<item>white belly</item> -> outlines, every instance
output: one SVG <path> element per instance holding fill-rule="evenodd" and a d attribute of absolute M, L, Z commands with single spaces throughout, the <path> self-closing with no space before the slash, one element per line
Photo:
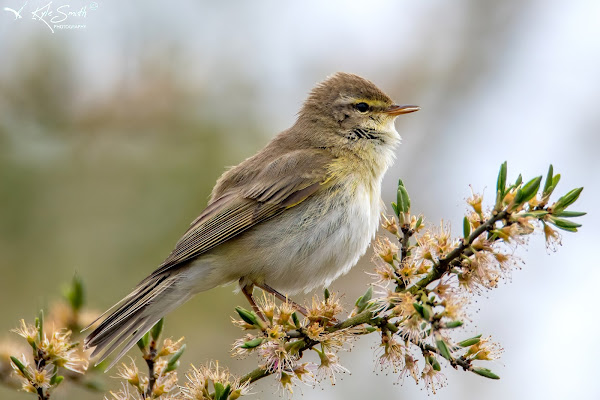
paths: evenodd
<path fill-rule="evenodd" d="M 251 229 L 234 240 L 215 249 L 210 256 L 214 274 L 220 276 L 227 276 L 226 281 L 236 280 L 243 276 L 255 282 L 264 282 L 279 291 L 289 294 L 329 285 L 333 280 L 349 271 L 366 251 L 376 232 L 379 222 L 381 208 L 379 187 L 370 192 L 376 194 L 371 196 L 366 188 L 359 186 L 352 195 L 351 191 L 341 187 L 319 195 L 328 200 L 333 193 L 337 200 L 321 202 L 315 198 L 311 198 L 276 217 Z"/>

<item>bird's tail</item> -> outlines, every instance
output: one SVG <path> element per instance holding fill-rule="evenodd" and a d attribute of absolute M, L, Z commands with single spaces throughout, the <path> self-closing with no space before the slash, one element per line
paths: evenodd
<path fill-rule="evenodd" d="M 177 284 L 179 280 L 178 274 L 171 275 L 166 274 L 155 277 L 151 276 L 142 282 L 127 296 L 104 313 L 85 330 L 104 317 L 107 313 L 116 308 L 113 312 L 106 317 L 86 338 L 84 342 L 84 348 L 94 348 L 91 358 L 101 353 L 96 365 L 104 360 L 121 345 L 124 345 L 107 369 L 111 368 L 135 343 L 165 315 L 189 299 L 190 295 L 177 290 Z"/>

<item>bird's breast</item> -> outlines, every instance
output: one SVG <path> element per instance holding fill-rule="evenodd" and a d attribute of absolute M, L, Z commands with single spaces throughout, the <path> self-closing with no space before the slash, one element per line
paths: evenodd
<path fill-rule="evenodd" d="M 369 186 L 350 179 L 333 185 L 273 219 L 253 229 L 243 241 L 250 255 L 245 265 L 253 265 L 252 279 L 265 282 L 278 290 L 290 293 L 310 290 L 317 287 L 329 285 L 333 280 L 349 271 L 366 251 L 378 228 L 381 206 L 379 185 Z"/>

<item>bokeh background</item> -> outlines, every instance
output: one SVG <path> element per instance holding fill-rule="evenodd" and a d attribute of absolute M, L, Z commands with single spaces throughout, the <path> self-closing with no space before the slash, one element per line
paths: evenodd
<path fill-rule="evenodd" d="M 423 212 L 433 224 L 443 218 L 459 230 L 470 186 L 491 196 L 499 163 L 508 160 L 510 178 L 543 174 L 551 162 L 563 176 L 558 192 L 585 185 L 578 209 L 588 211 L 579 234 L 563 234 L 563 246 L 555 253 L 547 252 L 542 236 L 534 237 L 527 250 L 518 253 L 527 265 L 513 273 L 511 281 L 477 299 L 473 306 L 473 326 L 502 343 L 506 352 L 491 368 L 503 378 L 498 382 L 445 368 L 448 385 L 437 393 L 438 399 L 534 399 L 600 399 L 597 375 L 598 351 L 597 287 L 600 277 L 597 259 L 598 231 L 600 123 L 600 1 L 354 1 L 254 2 L 160 1 L 98 2 L 57 0 L 50 7 L 68 4 L 73 11 L 86 7 L 87 14 L 64 23 L 86 25 L 78 30 L 52 29 L 30 13 L 47 1 L 2 0 L 0 6 L 17 10 L 24 5 L 21 20 L 8 10 L 0 11 L 0 341 L 8 337 L 20 318 L 32 319 L 36 311 L 60 297 L 62 288 L 77 273 L 87 285 L 88 304 L 99 311 L 111 306 L 163 260 L 187 225 L 204 207 L 212 185 L 223 170 L 262 148 L 270 138 L 293 123 L 297 111 L 310 87 L 335 71 L 353 72 L 372 80 L 399 102 L 419 104 L 423 111 L 399 118 L 396 126 L 404 138 L 395 166 L 386 176 L 383 196 L 386 204 L 393 200 L 396 178 L 401 177 L 411 193 L 414 212 Z M 215 358 L 238 374 L 249 370 L 256 360 L 236 361 L 229 359 L 229 346 L 240 334 L 228 321 L 234 306 L 246 301 L 226 286 L 200 295 L 167 317 L 167 334 L 186 337 L 188 345 L 181 367 Z M 395 375 L 375 371 L 376 337 L 361 339 L 352 352 L 342 354 L 342 361 L 352 372 L 332 387 L 302 388 L 303 399 L 393 398 L 429 398 L 427 392 L 407 379 L 402 386 Z M 334 283 L 332 290 L 344 293 L 348 304 L 366 289 L 370 252 L 350 274 Z M 103 396 L 64 386 L 55 396 L 61 399 L 99 399 Z M 274 381 L 266 379 L 254 389 L 257 399 L 279 398 Z M 0 387 L 0 399 L 29 399 L 29 395 Z M 118 381 L 107 377 L 108 387 L 118 388 Z"/>

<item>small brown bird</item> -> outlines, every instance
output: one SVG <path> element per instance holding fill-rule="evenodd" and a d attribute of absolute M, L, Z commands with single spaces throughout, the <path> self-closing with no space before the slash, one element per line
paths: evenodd
<path fill-rule="evenodd" d="M 393 122 L 398 115 L 417 111 L 420 107 L 409 105 L 398 106 L 371 82 L 353 74 L 337 73 L 315 87 L 302 107 L 293 126 L 279 134 L 260 152 L 225 172 L 214 187 L 208 205 L 178 242 L 166 260 L 128 295 L 99 318 L 115 308 L 85 340 L 85 348 L 95 348 L 92 357 L 102 352 L 99 363 L 118 347 L 124 345 L 109 369 L 160 319 L 199 292 L 237 281 L 253 307 L 258 312 L 252 296 L 253 287 L 257 286 L 281 299 L 286 295 L 328 285 L 355 265 L 372 240 L 378 227 L 381 209 L 380 191 L 383 174 L 393 162 L 395 147 L 401 142 Z M 301 306 L 296 305 L 298 311 L 306 313 Z"/>

